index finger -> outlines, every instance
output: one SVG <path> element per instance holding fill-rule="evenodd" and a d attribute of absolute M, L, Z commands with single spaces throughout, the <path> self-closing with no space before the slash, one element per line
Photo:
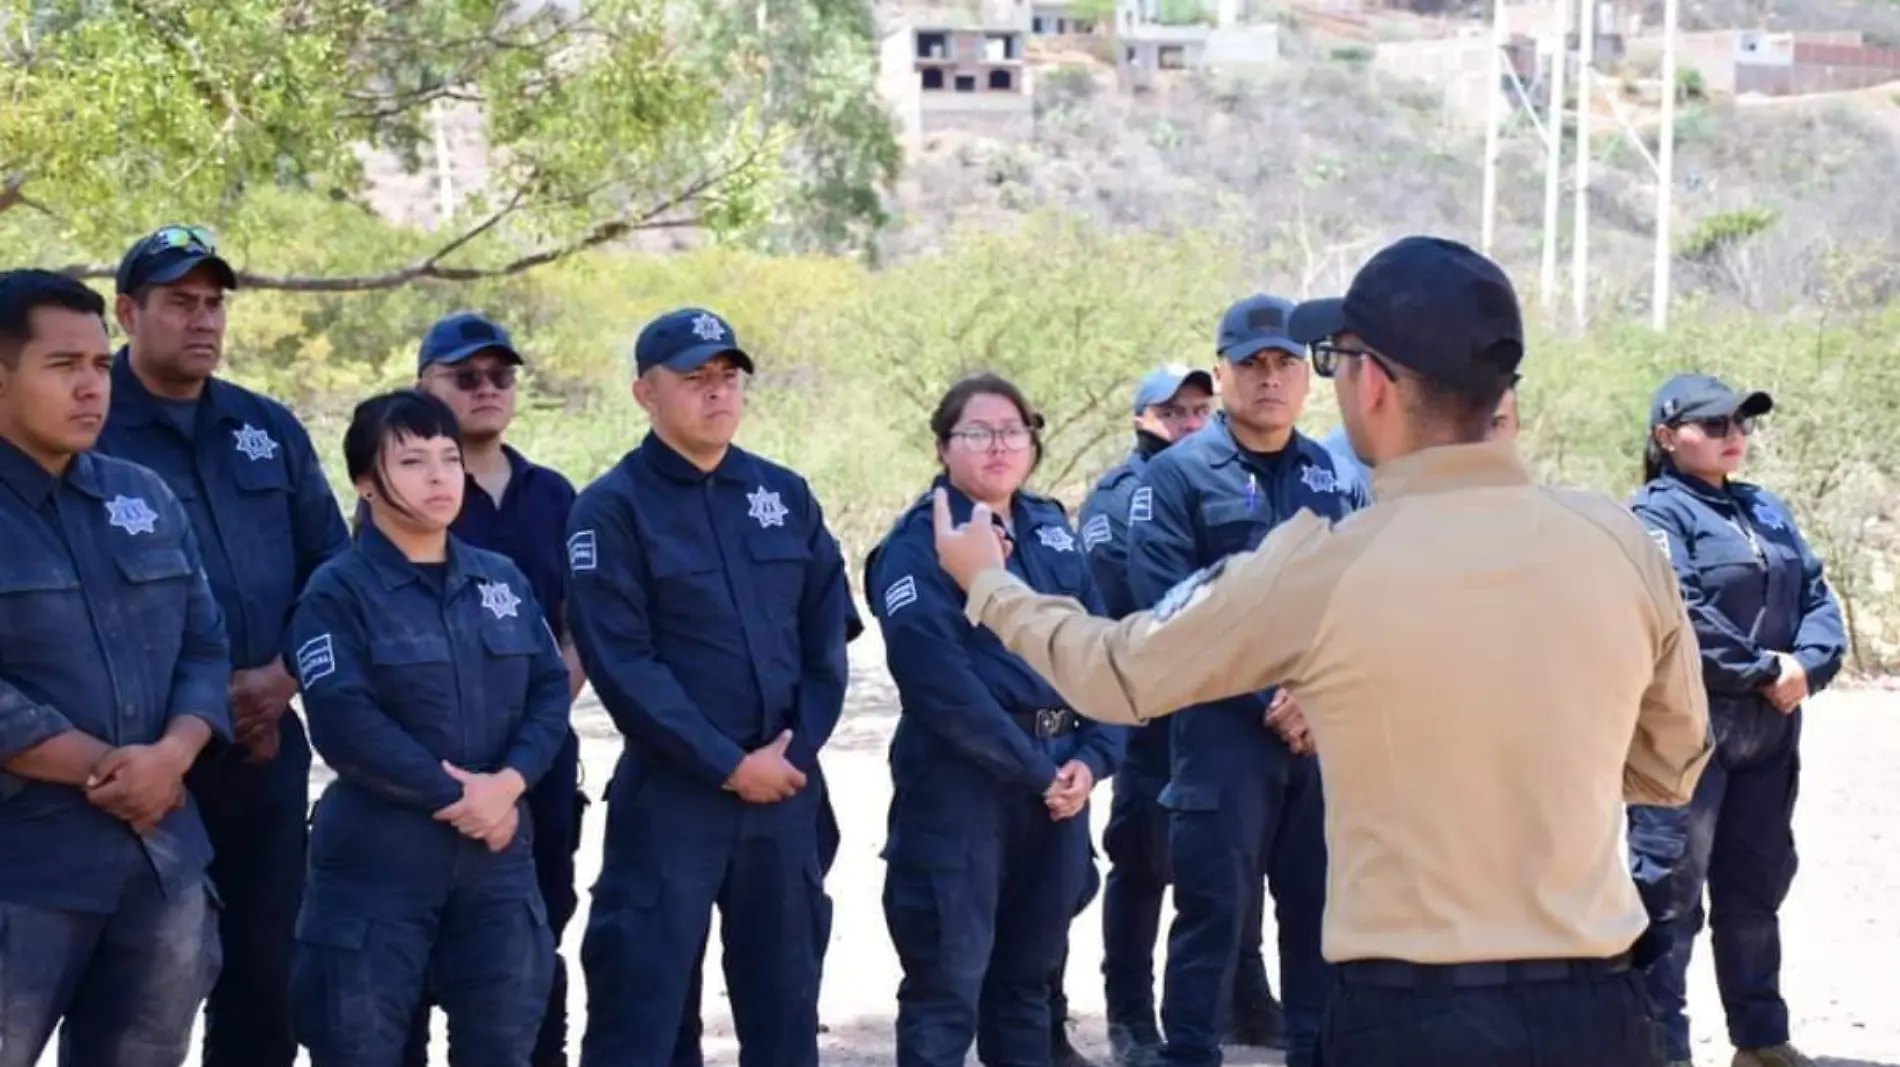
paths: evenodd
<path fill-rule="evenodd" d="M 950 509 L 946 489 L 939 487 L 933 491 L 933 518 L 936 534 L 940 537 L 950 534 L 953 530 Z"/>

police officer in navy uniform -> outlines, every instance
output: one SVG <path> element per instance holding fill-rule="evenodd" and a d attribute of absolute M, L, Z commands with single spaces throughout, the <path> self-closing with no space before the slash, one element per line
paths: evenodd
<path fill-rule="evenodd" d="M 672 1058 L 713 909 L 719 908 L 728 986 L 745 1067 L 809 1067 L 817 1063 L 817 986 L 832 907 L 824 891 L 823 789 L 813 787 L 818 755 L 841 715 L 847 676 L 845 646 L 852 610 L 842 554 L 808 485 L 797 474 L 732 445 L 744 406 L 744 378 L 754 367 L 726 321 L 706 309 L 686 308 L 659 316 L 636 342 L 634 395 L 653 421 L 645 441 L 581 493 L 568 529 L 569 619 L 587 674 L 627 743 L 609 788 L 605 852 L 581 952 L 591 1004 L 581 1053 L 584 1067 L 658 1067 Z"/>
<path fill-rule="evenodd" d="M 91 451 L 109 408 L 112 364 L 101 297 L 80 283 L 42 270 L 0 273 L 0 554 L 0 1067 L 34 1067 L 56 1026 L 62 1028 L 60 1062 L 67 1067 L 177 1067 L 186 1060 L 193 1023 L 221 965 L 214 896 L 207 873 L 212 848 L 183 778 L 209 739 L 230 739 L 227 686 L 231 678 L 223 621 L 207 580 L 190 519 L 161 478 L 145 468 Z"/>
<path fill-rule="evenodd" d="M 1091 862 L 1087 802 L 1093 785 L 1118 769 L 1126 731 L 1079 720 L 1032 669 L 962 618 L 958 589 L 935 563 L 929 495 L 906 512 L 866 561 L 866 582 L 902 707 L 890 754 L 893 782 L 883 902 L 888 927 L 905 974 L 898 990 L 897 1067 L 961 1067 L 973 1042 L 985 1064 L 1050 1064 L 1049 974 L 1066 955 L 1070 920 L 1084 894 Z M 951 386 L 929 421 L 944 471 L 934 486 L 966 520 L 976 501 L 992 506 L 1011 545 L 1008 568 L 1040 591 L 1064 593 L 1103 611 L 1081 547 L 1060 504 L 1020 490 L 1041 456 L 1040 420 L 1014 385 L 993 375 L 977 375 Z"/>
<path fill-rule="evenodd" d="M 525 361 L 508 332 L 493 319 L 465 311 L 442 318 L 425 335 L 419 352 L 417 387 L 441 399 L 455 413 L 461 436 L 465 484 L 462 509 L 450 531 L 462 543 L 507 556 L 524 574 L 551 630 L 557 635 L 569 671 L 571 695 L 577 696 L 586 681 L 564 623 L 565 531 L 576 492 L 559 472 L 533 463 L 503 440 L 517 410 L 519 375 Z M 552 767 L 526 796 L 534 827 L 534 858 L 539 883 L 556 949 L 577 905 L 574 868 L 586 798 L 579 788 L 579 739 L 570 726 Z M 553 980 L 531 1067 L 565 1067 L 567 968 L 557 951 Z M 422 1012 L 405 1061 L 414 1067 L 427 1064 L 428 1016 Z"/>
<path fill-rule="evenodd" d="M 1806 1067 L 1814 1062 L 1791 1045 L 1788 1010 L 1778 987 L 1781 955 L 1778 913 L 1797 868 L 1791 821 L 1799 782 L 1802 703 L 1829 685 L 1842 665 L 1846 644 L 1842 613 L 1824 578 L 1822 563 L 1799 532 L 1789 508 L 1768 490 L 1733 477 L 1746 457 L 1754 421 L 1774 408 L 1769 393 L 1737 391 L 1705 375 L 1679 375 L 1663 385 L 1653 399 L 1644 464 L 1645 483 L 1633 508 L 1676 569 L 1699 645 L 1716 748 L 1687 808 L 1631 806 L 1629 831 L 1633 868 L 1663 954 L 1646 971 L 1651 995 L 1664 1013 L 1669 1058 L 1678 1065 L 1691 1061 L 1685 982 L 1692 945 L 1703 924 L 1705 884 L 1714 961 L 1736 1067 Z"/>
<path fill-rule="evenodd" d="M 1332 977 L 1320 953 L 1320 923 L 1326 893 L 1323 809 L 1318 771 L 1298 709 L 1278 690 L 1213 702 L 1178 714 L 1173 724 L 1172 775 L 1160 801 L 1171 812 L 1170 845 L 1176 916 L 1171 928 L 1162 1012 L 1165 1064 L 1206 1067 L 1220 1063 L 1220 1017 L 1246 925 L 1257 922 L 1245 898 L 1265 875 L 1275 900 L 1289 1064 L 1308 1067 Z M 1276 526 L 1304 510 L 1335 520 L 1364 505 L 1363 491 L 1343 483 L 1332 455 L 1294 429 L 1311 384 L 1305 346 L 1287 337 L 1293 303 L 1275 296 L 1257 295 L 1235 303 L 1223 316 L 1217 341 L 1223 411 L 1211 424 L 1152 460 L 1129 504 L 1129 583 L 1137 605 L 1152 606 L 1186 577 L 1234 553 L 1250 551 Z"/>
<path fill-rule="evenodd" d="M 234 671 L 229 684 L 236 743 L 210 745 L 188 779 L 216 851 L 210 872 L 223 901 L 224 970 L 207 1004 L 203 1056 L 206 1067 L 290 1067 L 296 1056 L 287 996 L 292 937 L 305 879 L 310 750 L 303 726 L 289 707 L 297 687 L 280 654 L 295 599 L 319 565 L 347 547 L 348 531 L 305 428 L 284 405 L 216 376 L 224 346 L 227 294 L 237 286 L 236 276 L 203 228 L 173 225 L 142 238 L 126 252 L 116 276 L 116 314 L 130 341 L 115 360 L 111 410 L 99 449 L 150 468 L 166 481 L 189 515 L 227 628 Z"/>
<path fill-rule="evenodd" d="M 1168 859 L 1168 817 L 1158 798 L 1170 774 L 1169 724 L 1132 731 L 1125 759 L 1114 780 L 1114 798 L 1103 843 L 1111 864 L 1103 903 L 1104 973 L 1110 1043 L 1122 1060 L 1150 1058 L 1161 1042 L 1155 1018 L 1153 952 L 1159 928 L 1163 896 L 1170 878 Z M 1080 536 L 1096 583 L 1111 616 L 1120 618 L 1136 610 L 1127 580 L 1126 521 L 1130 501 L 1150 460 L 1171 444 L 1202 428 L 1214 410 L 1212 374 L 1174 363 L 1151 371 L 1137 383 L 1133 404 L 1136 442 L 1127 460 L 1103 474 L 1083 506 Z M 1273 1042 L 1279 1032 L 1279 1006 L 1272 996 L 1261 952 L 1261 922 L 1244 924 L 1234 997 L 1229 1038 L 1244 1044 Z"/>
<path fill-rule="evenodd" d="M 547 772 L 565 741 L 571 696 L 569 674 L 528 581 L 506 557 L 468 546 L 448 532 L 461 507 L 465 475 L 454 413 L 433 395 L 407 390 L 371 398 L 357 407 L 343 444 L 348 472 L 370 512 L 351 549 L 320 569 L 296 608 L 289 641 L 315 748 L 337 775 L 318 803 L 312 825 L 309 887 L 298 925 L 292 987 L 294 1026 L 315 1067 L 382 1067 L 399 1062 L 425 994 L 449 1015 L 450 1062 L 473 1067 L 517 1067 L 530 1061 L 551 985 L 554 948 L 534 865 L 534 827 L 524 796 Z"/>

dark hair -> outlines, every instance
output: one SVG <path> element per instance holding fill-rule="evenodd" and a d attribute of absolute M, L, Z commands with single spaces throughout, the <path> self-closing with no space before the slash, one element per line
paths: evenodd
<path fill-rule="evenodd" d="M 32 338 L 31 314 L 36 308 L 51 307 L 99 317 L 103 324 L 105 311 L 104 298 L 80 281 L 62 274 L 39 269 L 18 269 L 0 272 L 0 360 L 10 365 L 16 361 L 21 350 Z"/>
<path fill-rule="evenodd" d="M 1655 433 L 1656 427 L 1651 427 L 1643 450 L 1642 467 L 1642 483 L 1646 484 L 1659 478 L 1664 470 L 1671 466 L 1671 462 L 1662 450 Z"/>
<path fill-rule="evenodd" d="M 931 416 L 929 424 L 934 438 L 940 450 L 947 447 L 952 432 L 963 415 L 970 400 L 977 396 L 986 395 L 1001 397 L 1013 405 L 1031 433 L 1032 461 L 1030 469 L 1032 473 L 1039 465 L 1043 455 L 1042 431 L 1046 421 L 1035 411 L 1019 388 L 1007 379 L 993 373 L 983 372 L 968 376 L 952 384 L 945 392 Z"/>
<path fill-rule="evenodd" d="M 1402 366 L 1396 366 L 1395 372 L 1408 386 L 1406 408 L 1415 420 L 1443 427 L 1456 443 L 1473 443 L 1487 439 L 1491 432 L 1492 422 L 1506 394 L 1514 388 L 1517 380 L 1514 374 L 1500 373 L 1479 384 L 1452 384 L 1427 377 Z"/>
<path fill-rule="evenodd" d="M 437 396 L 415 389 L 403 389 L 371 397 L 356 406 L 343 443 L 346 470 L 352 483 L 368 480 L 389 506 L 407 517 L 414 518 L 416 513 L 391 490 L 384 474 L 384 457 L 389 444 L 404 439 L 430 439 L 446 437 L 461 443 L 459 423 L 452 409 Z"/>

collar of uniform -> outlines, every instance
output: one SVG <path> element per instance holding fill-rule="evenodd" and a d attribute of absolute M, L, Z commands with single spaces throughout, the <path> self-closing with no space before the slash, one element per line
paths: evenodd
<path fill-rule="evenodd" d="M 511 446 L 504 443 L 500 448 L 509 467 L 509 480 L 503 494 L 503 504 L 514 498 L 534 470 L 536 466 Z M 479 482 L 473 472 L 465 472 L 465 481 L 467 488 L 472 491 L 485 491 L 479 489 Z"/>
<path fill-rule="evenodd" d="M 1533 479 L 1510 441 L 1498 441 L 1431 447 L 1407 454 L 1373 468 L 1373 494 L 1375 499 L 1384 500 L 1403 496 L 1471 489 L 1531 485 Z"/>
<path fill-rule="evenodd" d="M 1726 507 L 1733 505 L 1732 482 L 1727 486 L 1717 486 L 1691 475 L 1684 473 L 1672 466 L 1665 466 L 1660 477 L 1667 483 L 1672 484 L 1700 499 L 1713 505 Z"/>
<path fill-rule="evenodd" d="M 729 483 L 748 483 L 756 480 L 756 471 L 749 455 L 735 446 L 729 446 L 719 465 L 710 472 L 701 470 L 660 438 L 650 430 L 638 450 L 656 471 L 676 481 L 695 485 L 710 478 Z"/>
<path fill-rule="evenodd" d="M 63 480 L 51 474 L 30 456 L 11 442 L 0 437 L 0 479 L 31 506 L 38 509 Z M 96 460 L 89 454 L 83 453 L 72 458 L 63 478 L 65 483 L 95 499 L 104 499 L 96 468 Z"/>
<path fill-rule="evenodd" d="M 128 425 L 144 425 L 160 421 L 159 400 L 134 373 L 129 363 L 129 346 L 122 346 L 116 354 L 112 370 L 111 420 Z M 230 387 L 215 377 L 208 380 L 199 398 L 200 407 L 209 408 L 215 418 L 221 421 L 234 418 L 226 401 Z"/>
<path fill-rule="evenodd" d="M 1219 466 L 1242 460 L 1245 455 L 1253 454 L 1241 446 L 1234 434 L 1227 412 L 1217 413 L 1218 432 L 1211 434 L 1210 439 L 1212 465 Z M 1269 458 L 1282 457 L 1294 458 L 1303 455 L 1301 446 L 1302 436 L 1296 428 L 1291 434 L 1285 447 L 1278 452 L 1263 455 Z"/>
<path fill-rule="evenodd" d="M 1171 442 L 1146 430 L 1137 430 L 1135 444 L 1130 460 L 1138 464 L 1152 458 L 1168 448 Z"/>
<path fill-rule="evenodd" d="M 967 523 L 975 506 L 974 501 L 951 483 L 946 475 L 940 473 L 933 481 L 933 488 L 945 488 L 953 522 L 960 524 Z M 1022 526 L 1021 520 L 1027 515 L 1024 494 L 1020 491 L 1012 495 L 1010 515 L 1003 516 L 1013 529 Z M 920 503 L 920 508 L 928 513 L 931 504 L 931 496 L 927 493 Z"/>
<path fill-rule="evenodd" d="M 365 521 L 358 535 L 359 546 L 386 590 L 392 591 L 410 583 L 420 581 L 416 566 L 370 521 Z M 452 594 L 468 580 L 465 555 L 456 539 L 450 536 L 447 543 L 447 579 L 445 583 L 445 593 Z"/>

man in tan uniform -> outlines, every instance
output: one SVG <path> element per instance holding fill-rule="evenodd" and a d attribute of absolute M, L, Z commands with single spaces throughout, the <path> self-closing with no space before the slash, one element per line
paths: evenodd
<path fill-rule="evenodd" d="M 1306 512 L 1276 530 L 1253 552 L 1230 557 L 1181 583 L 1152 610 L 1115 621 L 1092 617 L 1071 600 L 1035 594 L 1007 574 L 985 514 L 960 529 L 938 512 L 939 560 L 969 593 L 967 614 L 1048 678 L 1086 717 L 1131 724 L 1210 700 L 1280 684 L 1295 696 L 1272 714 L 1280 728 L 1316 744 L 1326 789 L 1329 878 L 1322 948 L 1341 976 L 1321 1037 L 1319 1062 L 1336 1067 L 1459 1067 L 1535 1063 L 1547 1067 L 1662 1067 L 1660 1032 L 1629 955 L 1647 923 L 1621 848 L 1623 803 L 1686 804 L 1710 750 L 1697 646 L 1670 563 L 1626 509 L 1605 495 L 1535 486 L 1508 439 L 1487 441 L 1492 417 L 1523 356 L 1518 300 L 1498 266 L 1461 244 L 1416 236 L 1384 249 L 1361 269 L 1344 299 L 1302 305 L 1295 339 L 1314 343 L 1315 368 L 1333 381 L 1353 448 L 1375 468 L 1374 506 L 1331 525 Z"/>

